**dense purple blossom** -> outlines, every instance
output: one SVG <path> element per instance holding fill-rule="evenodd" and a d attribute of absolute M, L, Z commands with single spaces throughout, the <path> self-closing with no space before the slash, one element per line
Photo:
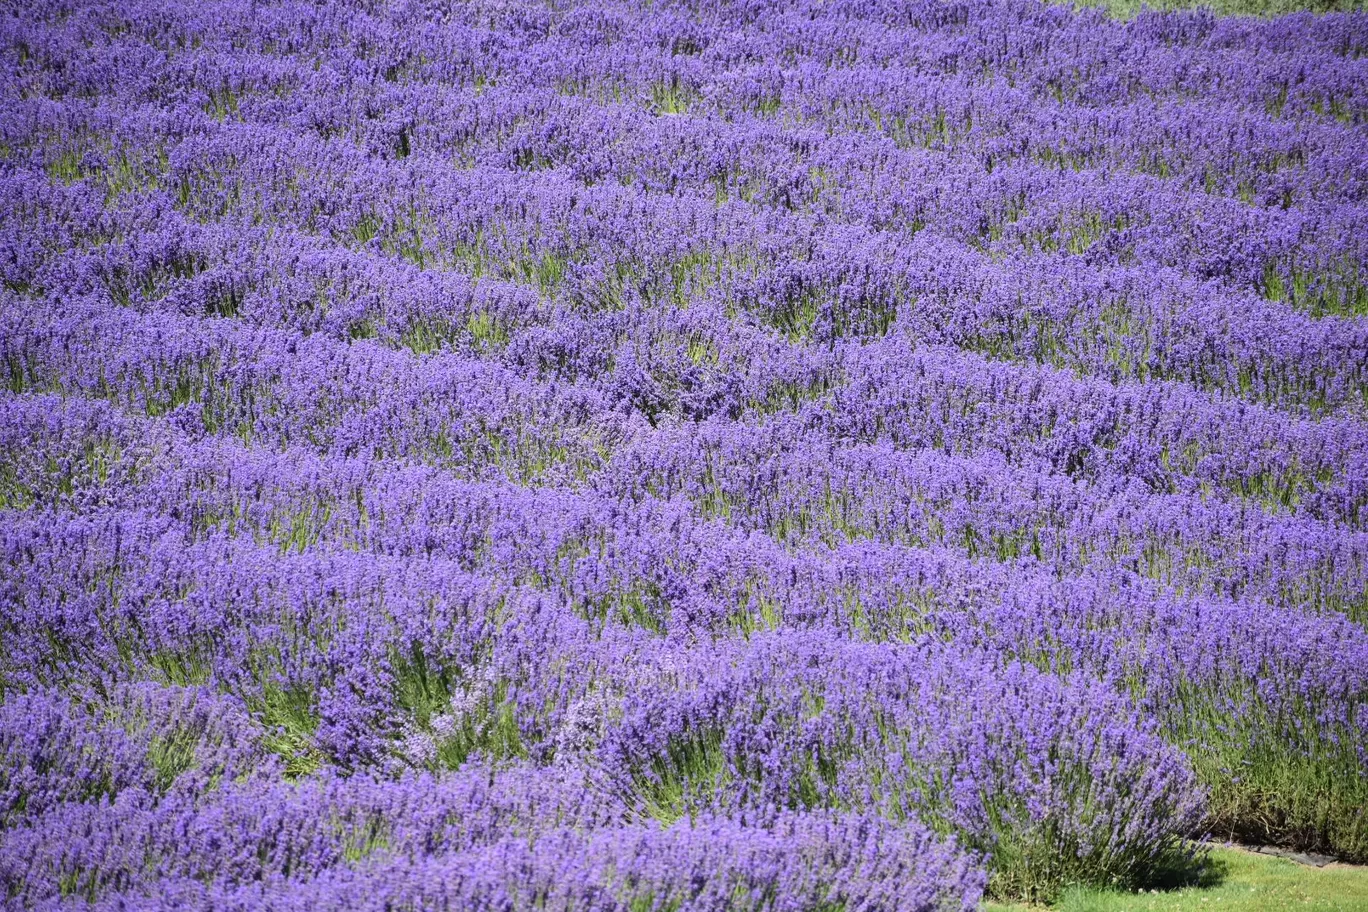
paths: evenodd
<path fill-rule="evenodd" d="M 6 4 L 0 17 L 0 815 L 0 886 L 8 903 L 32 909 L 961 910 L 984 895 L 1047 899 L 1067 883 L 1136 886 L 1201 862 L 1191 840 L 1211 831 L 1368 857 L 1368 15 L 1252 19 L 1146 12 L 1127 22 L 1036 0 L 697 2 L 386 0 L 361 4 L 45 0 Z"/>

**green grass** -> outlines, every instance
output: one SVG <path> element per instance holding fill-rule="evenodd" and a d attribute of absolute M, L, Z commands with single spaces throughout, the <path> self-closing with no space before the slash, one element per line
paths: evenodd
<path fill-rule="evenodd" d="M 1216 848 L 1211 852 L 1212 868 L 1206 884 L 1169 891 L 1134 893 L 1077 888 L 1066 893 L 1052 909 L 1056 912 L 1247 912 L 1292 909 L 1308 912 L 1368 912 L 1368 867 L 1334 865 L 1319 869 L 1239 849 Z M 1036 912 L 1045 907 L 985 902 L 982 912 Z"/>

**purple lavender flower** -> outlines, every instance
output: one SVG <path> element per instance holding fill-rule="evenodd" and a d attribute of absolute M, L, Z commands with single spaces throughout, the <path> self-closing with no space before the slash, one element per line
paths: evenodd
<path fill-rule="evenodd" d="M 795 0 L 759 3 L 472 0 L 346 4 L 39 0 L 0 16 L 0 881 L 18 908 L 974 909 L 982 894 L 1047 900 L 1066 882 L 1140 885 L 1194 857 L 1192 838 L 1211 831 L 1368 859 L 1368 147 L 1368 16 L 1356 13 L 1259 19 L 1148 12 L 1127 21 L 1035 1 Z"/>

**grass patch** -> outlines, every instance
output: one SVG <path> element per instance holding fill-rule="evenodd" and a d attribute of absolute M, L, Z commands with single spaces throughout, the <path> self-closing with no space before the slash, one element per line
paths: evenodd
<path fill-rule="evenodd" d="M 1368 909 L 1368 867 L 1334 865 L 1319 869 L 1300 865 L 1287 860 L 1231 848 L 1216 848 L 1211 852 L 1211 869 L 1202 883 L 1169 891 L 1126 892 L 1076 888 L 1065 893 L 1053 908 L 1059 912 L 1208 912 L 1219 909 L 1225 912 L 1264 912 L 1275 909 L 1296 909 L 1311 912 L 1357 912 Z M 989 902 L 983 905 L 983 912 L 1033 912 L 1044 907 Z"/>

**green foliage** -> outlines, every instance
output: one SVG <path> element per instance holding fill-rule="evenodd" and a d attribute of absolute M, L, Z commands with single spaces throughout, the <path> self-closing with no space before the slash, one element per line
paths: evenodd
<path fill-rule="evenodd" d="M 663 599 L 660 587 L 649 579 L 618 580 L 613 582 L 607 593 L 597 597 L 586 598 L 580 609 L 585 618 L 600 626 L 610 623 L 631 628 L 641 628 L 657 634 L 664 634 L 668 627 L 669 608 Z"/>
<path fill-rule="evenodd" d="M 1282 301 L 1314 317 L 1334 316 L 1351 317 L 1368 315 L 1368 277 L 1357 263 L 1345 258 L 1320 270 L 1302 268 L 1296 264 L 1284 265 L 1271 261 L 1266 264 L 1261 287 L 1264 296 L 1273 301 Z"/>
<path fill-rule="evenodd" d="M 153 738 L 148 749 L 148 759 L 155 773 L 155 784 L 159 791 L 164 792 L 168 790 L 179 775 L 194 767 L 198 737 L 195 732 L 178 727 L 172 734 Z"/>
<path fill-rule="evenodd" d="M 359 819 L 350 815 L 345 818 L 334 820 L 333 825 L 339 837 L 342 850 L 342 855 L 346 862 L 353 864 L 364 860 L 387 848 L 389 843 L 389 826 L 382 815 L 363 813 L 357 815 Z"/>
<path fill-rule="evenodd" d="M 196 361 L 177 364 L 173 370 L 158 371 L 150 381 L 145 376 L 139 376 L 137 394 L 142 400 L 144 412 L 150 417 L 160 417 L 184 405 L 194 402 L 206 405 L 204 416 L 207 429 L 212 433 L 219 429 L 213 422 L 213 410 L 211 406 L 217 398 L 221 398 L 217 377 L 217 355 L 211 354 Z"/>
<path fill-rule="evenodd" d="M 772 116 L 778 112 L 782 105 L 782 96 L 777 92 L 764 95 L 757 100 L 754 105 L 754 109 L 758 115 L 766 117 Z"/>
<path fill-rule="evenodd" d="M 348 338 L 352 341 L 361 341 L 376 338 L 378 334 L 377 328 L 374 319 L 369 317 L 364 319 L 353 321 L 348 327 Z"/>
<path fill-rule="evenodd" d="M 317 702 L 317 695 L 312 688 L 302 684 L 284 682 L 266 676 L 259 692 L 248 696 L 247 705 L 259 718 L 267 730 L 267 735 L 262 739 L 265 749 L 280 756 L 284 762 L 286 777 L 295 778 L 314 772 L 322 764 L 323 756 L 313 742 L 320 720 Z"/>
<path fill-rule="evenodd" d="M 1016 897 L 1053 902 L 1072 884 L 1086 883 L 1091 884 L 1105 883 L 1142 889 L 1197 882 L 1202 875 L 1201 856 L 1190 844 L 1175 839 L 1159 857 L 1134 855 L 1129 857 L 1110 852 L 1108 847 L 1080 845 L 1076 840 L 1063 838 L 1049 822 L 1026 830 L 1012 824 L 1003 813 L 1019 815 L 1024 809 L 998 800 L 986 804 L 994 821 L 994 841 L 979 847 L 993 853 L 987 895 L 998 897 Z"/>
<path fill-rule="evenodd" d="M 212 672 L 208 658 L 213 652 L 206 646 L 201 649 L 176 651 L 166 650 L 157 650 L 148 655 L 147 661 L 155 678 L 171 686 L 188 687 L 205 685 L 210 681 Z"/>
<path fill-rule="evenodd" d="M 268 751 L 277 754 L 285 763 L 285 777 L 296 778 L 310 774 L 323 764 L 324 756 L 314 741 L 321 720 L 317 687 L 304 681 L 292 680 L 285 672 L 291 654 L 307 640 L 312 648 L 326 648 L 327 636 L 306 631 L 295 618 L 285 614 L 280 622 L 280 631 L 269 644 L 256 649 L 249 661 L 248 673 L 240 686 L 228 685 L 223 689 L 238 690 L 248 709 L 267 731 L 260 744 Z"/>
<path fill-rule="evenodd" d="M 379 218 L 374 213 L 368 213 L 356 222 L 350 230 L 351 237 L 357 244 L 364 245 L 376 237 L 380 232 L 382 226 Z"/>
<path fill-rule="evenodd" d="M 208 91 L 209 98 L 204 107 L 205 112 L 219 122 L 230 120 L 241 120 L 238 95 L 231 87 L 224 85 Z"/>
<path fill-rule="evenodd" d="M 312 494 L 304 497 L 302 501 L 272 513 L 267 533 L 267 539 L 278 547 L 282 554 L 305 552 L 319 541 L 331 517 L 333 505 L 329 499 L 321 495 Z"/>
<path fill-rule="evenodd" d="M 564 255 L 547 252 L 537 253 L 526 249 L 522 254 L 509 260 L 504 269 L 504 276 L 513 281 L 533 285 L 544 295 L 551 296 L 559 289 L 564 280 L 568 261 Z"/>
<path fill-rule="evenodd" d="M 801 342 L 811 338 L 824 304 L 823 297 L 819 291 L 814 289 L 801 292 L 781 302 L 774 308 L 763 315 L 766 323 L 779 331 L 789 342 Z"/>
<path fill-rule="evenodd" d="M 162 186 L 169 169 L 169 155 L 166 149 L 157 147 L 149 149 L 117 147 L 108 142 L 95 143 L 82 139 L 75 145 L 68 145 L 54 158 L 47 163 L 46 172 L 52 180 L 68 184 L 86 180 L 104 188 L 107 201 L 113 201 L 121 193 L 154 190 Z M 87 151 L 94 153 L 103 165 L 87 165 Z"/>
<path fill-rule="evenodd" d="M 410 201 L 387 213 L 371 211 L 364 214 L 338 239 L 359 246 L 378 240 L 381 249 L 385 254 L 402 259 L 421 269 L 435 264 L 425 238 L 434 234 L 433 218 L 422 207 L 420 202 Z"/>
<path fill-rule="evenodd" d="M 456 335 L 452 327 L 448 322 L 434 318 L 419 318 L 410 324 L 400 336 L 399 343 L 417 355 L 429 354 L 442 350 L 452 342 Z"/>
<path fill-rule="evenodd" d="M 453 687 L 455 683 L 454 674 L 440 663 L 430 662 L 421 645 L 415 641 L 406 652 L 395 648 L 390 652 L 390 664 L 394 678 L 396 701 L 400 707 L 410 714 L 420 727 L 430 727 L 431 718 L 450 706 Z"/>
<path fill-rule="evenodd" d="M 85 438 L 78 452 L 65 454 L 60 458 L 52 452 L 42 460 L 40 472 L 23 472 L 20 467 L 32 455 L 25 452 L 0 452 L 0 509 L 27 509 L 37 504 L 60 503 L 80 489 L 101 488 L 108 482 L 112 474 L 120 469 L 136 472 L 137 462 L 127 458 L 118 442 L 106 436 Z"/>
<path fill-rule="evenodd" d="M 436 769 L 457 769 L 473 754 L 478 753 L 486 759 L 499 762 L 527 756 L 514 702 L 510 699 L 508 682 L 500 680 L 485 688 L 464 679 L 461 670 L 433 660 L 416 641 L 406 650 L 395 648 L 389 653 L 396 702 L 419 730 L 432 740 L 435 750 L 430 766 Z"/>
<path fill-rule="evenodd" d="M 1238 715 L 1220 710 L 1217 697 L 1192 687 L 1184 699 L 1184 713 L 1169 719 L 1171 741 L 1187 745 L 1194 768 L 1210 791 L 1210 827 L 1214 833 L 1248 842 L 1286 844 L 1316 848 L 1353 861 L 1368 862 L 1368 784 L 1355 751 L 1355 732 L 1351 729 L 1336 731 L 1320 721 L 1314 707 L 1303 707 L 1280 718 L 1257 708 Z"/>
<path fill-rule="evenodd" d="M 692 106 L 700 97 L 696 91 L 682 82 L 677 74 L 672 74 L 670 79 L 653 83 L 651 87 L 651 104 L 658 113 L 667 115 L 686 114 Z"/>
<path fill-rule="evenodd" d="M 634 779 L 634 791 L 649 816 L 665 825 L 672 824 L 690 812 L 691 799 L 726 788 L 730 777 L 721 745 L 722 733 L 714 728 L 705 728 L 671 740 L 665 752 L 651 757 L 649 763 L 638 770 Z"/>
<path fill-rule="evenodd" d="M 759 632 L 779 629 L 783 622 L 783 611 L 781 601 L 765 592 L 758 580 L 753 578 L 746 581 L 743 589 L 744 601 L 739 601 L 729 618 L 730 625 L 746 639 Z"/>
<path fill-rule="evenodd" d="M 55 159 L 48 164 L 47 171 L 50 177 L 54 180 L 69 184 L 81 179 L 84 175 L 82 164 L 82 155 L 77 149 L 67 148 Z"/>
<path fill-rule="evenodd" d="M 877 128 L 884 132 L 901 148 L 935 148 L 942 149 L 950 147 L 972 128 L 972 120 L 967 120 L 961 125 L 953 124 L 944 109 L 937 107 L 932 110 L 890 115 L 872 108 L 868 112 Z"/>

